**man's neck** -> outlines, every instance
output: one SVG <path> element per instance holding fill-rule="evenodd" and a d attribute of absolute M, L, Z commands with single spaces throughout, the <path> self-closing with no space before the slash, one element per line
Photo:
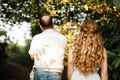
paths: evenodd
<path fill-rule="evenodd" d="M 54 29 L 52 28 L 45 28 L 47 29 L 43 29 L 42 32 L 47 31 L 45 30 Z"/>

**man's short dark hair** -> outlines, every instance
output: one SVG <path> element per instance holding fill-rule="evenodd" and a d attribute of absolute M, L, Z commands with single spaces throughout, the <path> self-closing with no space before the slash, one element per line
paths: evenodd
<path fill-rule="evenodd" d="M 53 24 L 52 17 L 47 15 L 43 16 L 41 16 L 40 20 L 40 24 L 43 28 L 52 27 L 53 27 Z M 46 18 L 44 17 L 46 16 Z"/>

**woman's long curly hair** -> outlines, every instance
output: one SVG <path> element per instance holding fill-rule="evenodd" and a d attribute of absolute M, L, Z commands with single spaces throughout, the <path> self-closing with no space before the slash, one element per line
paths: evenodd
<path fill-rule="evenodd" d="M 73 45 L 74 47 L 73 51 L 74 63 L 75 65 L 81 72 L 82 73 L 85 75 L 86 75 L 90 73 L 97 72 L 98 68 L 100 68 L 103 60 L 103 55 L 104 49 L 101 37 L 99 33 L 99 31 L 98 26 L 96 22 L 92 20 L 85 20 L 81 26 L 81 30 L 77 37 L 77 38 Z"/>

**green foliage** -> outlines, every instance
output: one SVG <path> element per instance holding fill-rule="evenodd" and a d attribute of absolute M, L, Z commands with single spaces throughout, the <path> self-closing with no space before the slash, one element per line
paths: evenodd
<path fill-rule="evenodd" d="M 2 29 L 0 29 L 0 62 L 4 61 L 4 59 L 6 59 L 8 57 L 6 52 L 7 42 L 6 43 L 7 39 L 7 35 L 6 34 L 7 32 Z"/>
<path fill-rule="evenodd" d="M 120 4 L 119 6 L 120 0 L 112 0 L 113 3 L 116 7 L 117 5 L 117 7 L 120 12 Z"/>
<path fill-rule="evenodd" d="M 19 44 L 13 43 L 9 44 L 8 47 L 7 51 L 8 53 L 8 57 L 7 61 L 10 62 L 12 62 L 23 65 L 24 66 L 32 66 L 32 62 L 33 63 L 30 59 L 28 52 L 30 45 L 31 40 L 26 40 L 27 45 L 23 46 L 17 45 Z"/>
<path fill-rule="evenodd" d="M 3 29 L 0 29 L 0 43 L 3 43 L 7 41 L 8 40 L 7 36 L 7 32 Z"/>
<path fill-rule="evenodd" d="M 7 43 L 0 43 L 0 63 L 4 62 L 5 59 L 9 57 L 8 56 L 6 52 Z"/>
<path fill-rule="evenodd" d="M 109 80 L 120 80 L 119 71 L 120 73 L 119 67 L 120 69 L 120 50 L 119 53 L 115 54 L 115 52 L 108 51 L 108 61 L 109 75 Z"/>
<path fill-rule="evenodd" d="M 18 54 L 22 53 L 21 52 L 19 45 L 16 43 L 10 43 L 8 47 L 8 49 L 9 53 L 13 53 L 14 55 L 14 53 Z"/>
<path fill-rule="evenodd" d="M 6 31 L 0 30 L 0 36 L 6 36 Z"/>
<path fill-rule="evenodd" d="M 61 25 L 61 29 L 62 27 L 61 31 L 62 29 L 61 34 L 62 34 L 66 36 L 67 40 L 67 46 L 65 52 L 64 66 L 67 66 L 67 61 L 69 50 L 70 45 L 71 46 L 75 39 L 77 33 L 75 33 L 75 30 L 77 32 L 77 28 L 76 24 L 72 23 L 69 23 Z"/>
<path fill-rule="evenodd" d="M 120 65 L 120 42 L 119 44 L 120 40 L 120 30 L 119 32 L 120 26 L 118 22 L 117 24 L 117 19 L 113 17 L 114 18 L 110 18 L 113 20 L 109 22 L 111 23 L 106 24 L 105 23 L 103 27 L 101 27 L 101 29 L 104 42 L 104 45 L 108 52 L 108 63 L 109 67 L 108 65 L 109 76 L 109 80 L 120 80 L 119 74 L 120 70 L 119 71 Z"/>
<path fill-rule="evenodd" d="M 31 28 L 31 33 L 32 37 L 37 34 L 41 33 L 42 31 L 39 25 L 39 19 L 36 19 L 34 17 L 31 21 L 31 25 L 32 23 Z"/>
<path fill-rule="evenodd" d="M 30 8 L 31 10 L 30 5 L 31 5 L 29 0 L 1 0 L 1 6 L 0 4 L 1 10 L 0 17 L 2 20 L 3 22 L 5 20 L 7 22 L 13 22 L 11 23 L 21 22 L 25 21 L 30 22 L 30 15 L 31 11 Z"/>

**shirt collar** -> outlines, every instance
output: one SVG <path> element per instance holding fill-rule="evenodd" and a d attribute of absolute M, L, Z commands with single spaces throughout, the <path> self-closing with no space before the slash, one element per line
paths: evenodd
<path fill-rule="evenodd" d="M 55 30 L 51 29 L 48 29 L 43 32 L 53 32 Z"/>

